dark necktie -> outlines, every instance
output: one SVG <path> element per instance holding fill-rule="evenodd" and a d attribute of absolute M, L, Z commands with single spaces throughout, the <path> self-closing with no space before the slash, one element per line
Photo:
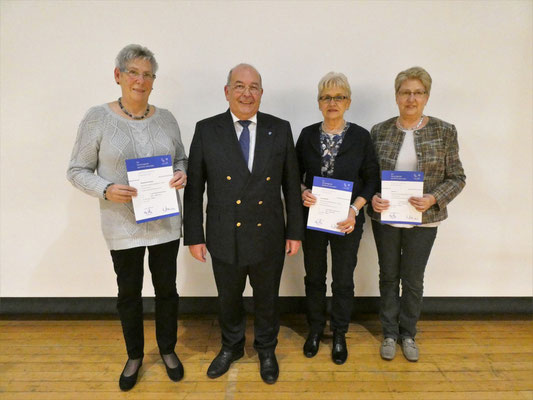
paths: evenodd
<path fill-rule="evenodd" d="M 245 120 L 238 120 L 239 124 L 243 127 L 243 129 L 240 136 L 239 141 L 243 155 L 247 165 L 248 165 L 249 154 L 250 140 L 250 134 L 248 126 L 253 121 Z"/>

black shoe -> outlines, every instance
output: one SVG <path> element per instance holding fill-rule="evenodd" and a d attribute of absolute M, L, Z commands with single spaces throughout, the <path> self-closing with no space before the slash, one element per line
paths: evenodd
<path fill-rule="evenodd" d="M 321 334 L 317 333 L 309 333 L 308 337 L 307 338 L 303 347 L 303 352 L 306 357 L 310 358 L 314 357 L 317 353 L 319 349 L 320 340 L 321 338 Z"/>
<path fill-rule="evenodd" d="M 178 365 L 176 366 L 177 367 L 171 368 L 167 365 L 163 356 L 161 353 L 161 357 L 165 365 L 167 374 L 170 379 L 175 382 L 179 381 L 183 378 L 184 374 L 184 370 L 183 365 L 178 357 L 174 351 L 174 354 L 177 360 Z"/>
<path fill-rule="evenodd" d="M 122 391 L 128 391 L 134 387 L 136 383 L 138 377 L 138 373 L 142 364 L 142 358 L 140 362 L 140 363 L 135 373 L 129 376 L 124 376 L 124 373 L 126 369 L 128 362 L 126 364 L 120 376 L 119 381 L 119 386 Z"/>
<path fill-rule="evenodd" d="M 236 351 L 221 349 L 218 355 L 214 358 L 209 367 L 207 371 L 207 376 L 214 379 L 219 377 L 226 373 L 230 367 L 231 363 L 243 357 L 244 353 L 243 349 Z"/>
<path fill-rule="evenodd" d="M 260 373 L 261 377 L 266 384 L 272 384 L 276 382 L 278 378 L 279 374 L 279 368 L 276 357 L 273 351 L 270 352 L 258 353 L 260 362 Z"/>
<path fill-rule="evenodd" d="M 339 365 L 342 364 L 346 361 L 348 354 L 345 337 L 345 333 L 334 332 L 333 336 L 332 359 L 334 363 Z"/>

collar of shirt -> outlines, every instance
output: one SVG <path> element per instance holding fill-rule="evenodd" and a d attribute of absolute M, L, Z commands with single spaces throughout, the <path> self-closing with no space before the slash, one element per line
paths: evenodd
<path fill-rule="evenodd" d="M 235 127 L 241 129 L 238 129 L 238 137 L 243 128 L 238 122 L 240 119 L 236 116 L 230 111 Z M 250 124 L 249 129 L 253 126 L 256 126 L 257 124 L 257 114 L 254 115 L 254 116 L 248 119 L 248 120 L 252 122 L 252 124 Z"/>
<path fill-rule="evenodd" d="M 248 119 L 252 123 L 248 127 L 250 135 L 250 141 L 248 163 L 248 168 L 250 172 L 252 171 L 255 149 L 256 138 L 257 118 L 257 113 L 254 116 Z M 238 141 L 243 130 L 243 126 L 237 121 L 241 120 L 237 117 L 230 111 L 233 120 L 237 138 Z"/>

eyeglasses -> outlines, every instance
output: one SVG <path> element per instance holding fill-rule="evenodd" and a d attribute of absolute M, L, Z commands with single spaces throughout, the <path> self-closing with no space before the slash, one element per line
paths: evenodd
<path fill-rule="evenodd" d="M 411 97 L 411 95 L 415 95 L 414 96 L 417 100 L 422 99 L 424 95 L 428 92 L 424 91 L 416 91 L 414 92 L 406 90 L 403 90 L 398 92 L 398 96 L 403 99 L 407 99 Z"/>
<path fill-rule="evenodd" d="M 327 95 L 329 96 L 323 96 L 319 97 L 319 101 L 320 101 L 327 104 L 331 102 L 332 101 L 336 103 L 339 103 L 344 100 L 348 99 L 348 97 L 346 96 L 334 96 L 334 97 Z"/>
<path fill-rule="evenodd" d="M 125 70 L 122 72 L 124 72 L 132 79 L 138 79 L 142 76 L 144 80 L 149 81 L 153 81 L 156 77 L 156 75 L 151 73 L 147 72 L 141 74 L 141 73 L 135 70 Z"/>
<path fill-rule="evenodd" d="M 246 86 L 242 84 L 236 84 L 232 87 L 235 92 L 240 94 L 245 92 L 248 88 L 250 94 L 254 95 L 254 96 L 259 94 L 261 92 L 261 88 L 260 87 L 256 85 Z"/>

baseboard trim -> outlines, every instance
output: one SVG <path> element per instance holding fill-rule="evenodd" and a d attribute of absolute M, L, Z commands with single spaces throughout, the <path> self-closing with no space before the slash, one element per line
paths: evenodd
<path fill-rule="evenodd" d="M 111 297 L 0 297 L 0 315 L 41 314 L 116 314 L 116 298 Z M 472 313 L 481 314 L 490 313 L 503 314 L 507 313 L 533 315 L 533 297 L 424 297 L 423 312 L 434 314 L 467 314 Z M 217 297 L 180 297 L 179 313 L 190 314 L 217 314 Z M 279 304 L 281 313 L 305 313 L 305 297 L 281 297 Z M 367 313 L 376 313 L 379 309 L 379 297 L 355 297 L 353 314 Z M 154 298 L 143 298 L 143 302 L 145 313 L 154 313 Z M 246 310 L 250 312 L 253 310 L 253 301 L 252 297 L 245 297 L 244 302 Z"/>

